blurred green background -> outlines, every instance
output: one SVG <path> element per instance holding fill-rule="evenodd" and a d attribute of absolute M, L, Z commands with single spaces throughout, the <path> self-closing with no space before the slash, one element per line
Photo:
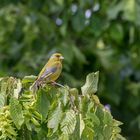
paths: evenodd
<path fill-rule="evenodd" d="M 129 140 L 136 140 L 140 139 L 140 0 L 66 0 L 68 1 L 60 0 L 19 0 L 1 0 L 0 3 L 0 76 L 12 76 L 23 77 L 27 75 L 37 75 L 52 53 L 57 52 L 61 52 L 65 58 L 63 62 L 63 73 L 58 81 L 63 84 L 67 84 L 73 87 L 78 87 L 82 86 L 88 73 L 100 70 L 100 77 L 98 95 L 104 105 L 109 103 L 113 116 L 124 123 L 122 127 L 122 134 Z"/>

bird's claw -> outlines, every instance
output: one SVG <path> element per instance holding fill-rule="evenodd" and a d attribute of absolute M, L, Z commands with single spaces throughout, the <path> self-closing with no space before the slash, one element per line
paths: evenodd
<path fill-rule="evenodd" d="M 51 81 L 51 84 L 54 85 L 55 85 L 65 88 L 64 86 L 54 81 Z"/>

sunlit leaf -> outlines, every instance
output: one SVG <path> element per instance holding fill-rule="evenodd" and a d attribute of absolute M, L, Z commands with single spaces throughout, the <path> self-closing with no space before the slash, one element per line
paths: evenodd
<path fill-rule="evenodd" d="M 81 138 L 84 140 L 93 140 L 94 134 L 94 132 L 90 127 L 86 126 L 82 134 Z"/>
<path fill-rule="evenodd" d="M 12 120 L 13 118 L 14 123 L 19 130 L 24 121 L 24 115 L 23 117 L 22 107 L 18 100 L 17 99 L 13 97 L 13 98 L 10 99 L 10 113 Z"/>
<path fill-rule="evenodd" d="M 65 115 L 61 123 L 61 131 L 65 134 L 72 134 L 75 128 L 76 124 L 76 115 L 74 111 L 72 110 L 68 110 Z"/>
<path fill-rule="evenodd" d="M 81 114 L 79 114 L 80 120 L 80 138 L 82 134 L 84 129 L 85 129 L 85 123 L 84 122 Z"/>
<path fill-rule="evenodd" d="M 131 21 L 134 21 L 135 19 L 136 14 L 135 11 L 136 10 L 135 7 L 136 2 L 132 0 L 126 0 L 128 1 L 124 0 L 124 18 L 125 18 Z"/>
<path fill-rule="evenodd" d="M 34 82 L 36 78 L 36 76 L 25 76 L 22 80 L 23 85 L 24 84 L 27 83 Z"/>
<path fill-rule="evenodd" d="M 67 134 L 62 134 L 59 138 L 58 140 L 69 140 L 69 135 Z"/>
<path fill-rule="evenodd" d="M 5 97 L 1 92 L 0 97 L 0 108 L 4 106 L 5 104 Z"/>
<path fill-rule="evenodd" d="M 16 84 L 16 88 L 14 90 L 13 96 L 18 99 L 19 95 L 21 91 L 22 87 L 21 81 L 18 79 Z"/>
<path fill-rule="evenodd" d="M 48 117 L 48 125 L 47 123 L 48 128 L 49 128 L 53 129 L 53 132 L 56 132 L 58 128 L 60 122 L 62 118 L 63 113 L 62 110 L 61 103 L 59 103 L 57 107 L 53 110 L 51 112 Z"/>
<path fill-rule="evenodd" d="M 61 88 L 60 91 L 62 101 L 65 107 L 68 101 L 69 96 L 68 98 L 69 94 L 69 93 L 67 89 L 63 88 Z"/>
<path fill-rule="evenodd" d="M 87 74 L 86 81 L 85 85 L 81 87 L 82 93 L 83 95 L 87 95 L 90 94 L 88 95 L 96 93 L 97 91 L 98 80 L 99 76 L 99 72 L 95 72 L 97 73 L 90 73 L 88 76 Z"/>

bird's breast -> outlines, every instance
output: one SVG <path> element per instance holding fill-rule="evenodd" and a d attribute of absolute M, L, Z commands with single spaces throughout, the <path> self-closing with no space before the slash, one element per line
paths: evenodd
<path fill-rule="evenodd" d="M 50 78 L 52 82 L 53 81 L 57 80 L 60 75 L 62 70 L 62 66 L 61 63 L 58 63 L 57 66 L 56 71 L 49 76 L 49 80 Z"/>

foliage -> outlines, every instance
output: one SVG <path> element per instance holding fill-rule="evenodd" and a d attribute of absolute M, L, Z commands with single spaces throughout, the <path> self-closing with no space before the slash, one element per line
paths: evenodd
<path fill-rule="evenodd" d="M 46 62 L 50 55 L 54 52 L 59 51 L 64 55 L 65 59 L 63 66 L 63 72 L 60 81 L 74 87 L 81 87 L 84 81 L 85 76 L 92 71 L 100 70 L 101 77 L 99 87 L 98 94 L 103 104 L 110 104 L 113 115 L 124 123 L 122 127 L 123 134 L 127 137 L 128 140 L 137 140 L 140 136 L 140 91 L 140 63 L 139 59 L 140 53 L 140 46 L 139 48 L 140 40 L 140 0 L 66 0 L 68 1 L 60 0 L 49 1 L 47 0 L 27 0 L 29 1 L 21 0 L 1 0 L 0 9 L 0 76 L 7 76 L 7 74 L 20 77 L 33 74 L 38 74 L 40 70 Z M 0 101 L 0 106 L 2 106 L 7 97 L 3 96 L 4 92 L 0 96 L 3 100 Z"/>
<path fill-rule="evenodd" d="M 67 86 L 61 88 L 47 85 L 44 85 L 35 91 L 33 90 L 29 90 L 30 82 L 29 77 L 25 77 L 20 83 L 21 89 L 17 91 L 18 83 L 19 79 L 13 78 L 11 77 L 1 78 L 0 82 L 1 96 L 0 100 L 3 104 L 0 109 L 0 139 L 4 140 L 8 139 L 17 140 L 21 140 L 26 139 L 30 140 L 34 139 L 39 140 L 46 139 L 50 140 L 54 139 L 65 140 L 94 140 L 98 139 L 103 140 L 125 140 L 125 138 L 120 135 L 121 129 L 119 127 L 122 123 L 114 119 L 113 118 L 109 110 L 106 109 L 99 101 L 98 97 L 94 94 L 95 92 L 94 88 L 97 89 L 98 77 L 98 72 L 96 73 L 92 73 L 87 76 L 87 80 L 81 91 L 82 93 L 81 95 L 76 88 L 70 88 Z M 12 79 L 15 84 L 7 82 Z M 8 98 L 3 102 L 3 96 Z M 15 96 L 14 92 L 17 92 L 18 96 Z M 87 81 L 90 80 L 90 83 Z M 5 90 L 4 85 L 6 88 Z M 7 93 L 10 92 L 11 94 Z"/>

